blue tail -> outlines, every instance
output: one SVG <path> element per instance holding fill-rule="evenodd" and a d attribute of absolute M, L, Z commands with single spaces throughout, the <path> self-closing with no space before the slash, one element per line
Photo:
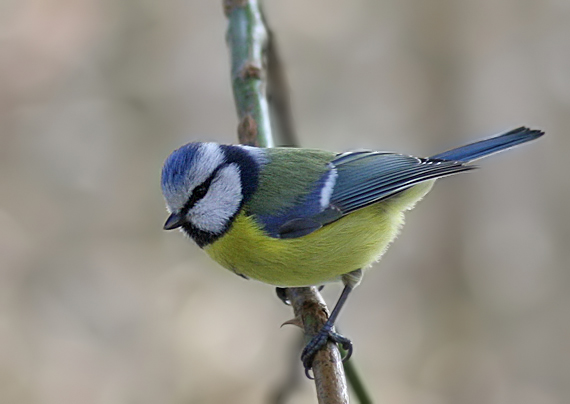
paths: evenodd
<path fill-rule="evenodd" d="M 540 130 L 532 130 L 525 127 L 521 127 L 497 136 L 479 141 L 460 147 L 430 157 L 436 159 L 469 162 L 498 152 L 538 138 L 542 136 L 544 132 Z"/>

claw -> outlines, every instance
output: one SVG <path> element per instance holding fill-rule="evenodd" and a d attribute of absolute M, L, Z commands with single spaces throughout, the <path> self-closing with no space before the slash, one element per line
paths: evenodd
<path fill-rule="evenodd" d="M 286 289 L 287 288 L 277 287 L 275 289 L 277 297 L 286 305 L 291 305 L 291 303 L 289 299 L 287 298 Z"/>
<path fill-rule="evenodd" d="M 312 338 L 303 350 L 301 357 L 305 370 L 305 374 L 310 379 L 314 379 L 310 376 L 309 371 L 312 367 L 313 360 L 318 351 L 322 349 L 326 344 L 328 340 L 330 340 L 342 346 L 342 347 L 347 353 L 343 360 L 343 362 L 349 359 L 352 355 L 353 349 L 351 341 L 347 338 L 333 331 L 326 324 L 319 332 L 319 333 Z"/>
<path fill-rule="evenodd" d="M 340 345 L 345 352 L 345 354 L 342 358 L 343 363 L 344 362 L 348 361 L 351 357 L 353 353 L 353 346 L 351 341 L 347 338 L 337 333 L 335 333 L 335 338 L 334 336 L 333 340 Z"/>
<path fill-rule="evenodd" d="M 343 363 L 348 361 L 351 357 L 353 353 L 353 347 L 351 343 L 348 347 L 344 345 L 343 346 L 343 350 L 344 348 L 346 352 L 347 351 L 345 355 L 342 359 Z"/>

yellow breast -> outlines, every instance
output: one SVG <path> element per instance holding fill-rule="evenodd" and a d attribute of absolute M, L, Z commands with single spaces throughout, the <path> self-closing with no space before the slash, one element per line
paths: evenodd
<path fill-rule="evenodd" d="M 223 266 L 241 275 L 267 283 L 280 286 L 302 286 L 315 285 L 338 279 L 342 275 L 357 269 L 365 268 L 380 258 L 392 240 L 396 237 L 403 222 L 403 211 L 409 209 L 429 191 L 434 182 L 429 182 L 419 185 L 393 198 L 356 211 L 306 236 L 290 239 L 280 239 L 268 237 L 251 217 L 240 214 L 227 234 L 204 249 L 210 257 Z"/>

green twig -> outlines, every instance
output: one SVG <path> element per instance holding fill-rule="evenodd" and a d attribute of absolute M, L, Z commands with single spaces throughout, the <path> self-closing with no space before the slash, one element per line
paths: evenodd
<path fill-rule="evenodd" d="M 360 404 L 372 404 L 372 400 L 354 364 L 354 358 L 353 358 L 343 363 L 346 376 L 349 385 L 353 393 L 356 397 Z M 339 348 L 343 357 L 348 353 L 341 347 Z"/>
<path fill-rule="evenodd" d="M 227 40 L 231 55 L 231 74 L 234 97 L 239 119 L 238 130 L 239 143 L 266 147 L 274 147 L 274 141 L 271 129 L 269 110 L 266 94 L 265 54 L 268 42 L 268 33 L 263 22 L 258 0 L 224 0 L 224 10 L 229 22 L 227 34 Z"/>

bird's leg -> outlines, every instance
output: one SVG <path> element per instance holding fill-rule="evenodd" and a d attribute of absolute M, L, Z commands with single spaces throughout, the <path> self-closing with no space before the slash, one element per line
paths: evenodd
<path fill-rule="evenodd" d="M 303 350 L 301 357 L 307 377 L 311 378 L 308 372 L 311 369 L 313 360 L 317 352 L 325 346 L 329 339 L 340 345 L 348 352 L 343 360 L 348 360 L 352 354 L 352 344 L 349 339 L 334 331 L 334 324 L 340 312 L 350 293 L 359 283 L 362 277 L 362 271 L 359 269 L 343 276 L 343 280 L 345 286 L 329 317 L 317 335 L 312 338 Z"/>

